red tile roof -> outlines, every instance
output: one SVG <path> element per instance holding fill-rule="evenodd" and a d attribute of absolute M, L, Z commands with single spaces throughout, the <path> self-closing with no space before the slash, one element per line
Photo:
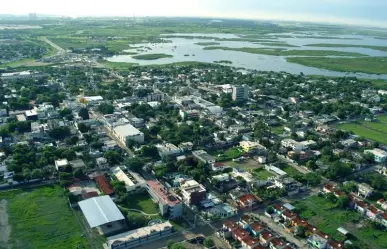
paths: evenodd
<path fill-rule="evenodd" d="M 306 226 L 306 228 L 309 232 L 314 233 L 318 231 L 317 228 L 309 224 Z"/>
<path fill-rule="evenodd" d="M 247 215 L 243 215 L 241 218 L 241 220 L 247 223 L 249 223 L 251 219 L 251 216 Z"/>
<path fill-rule="evenodd" d="M 381 204 L 385 203 L 385 200 L 384 199 L 380 199 L 376 202 L 379 204 Z"/>
<path fill-rule="evenodd" d="M 333 184 L 327 184 L 324 186 L 324 190 L 325 189 L 328 191 L 332 192 L 334 189 L 334 188 Z"/>
<path fill-rule="evenodd" d="M 325 239 L 329 239 L 329 236 L 326 234 L 320 231 L 317 232 L 317 233 L 320 237 Z"/>
<path fill-rule="evenodd" d="M 337 196 L 345 196 L 346 195 L 345 192 L 344 192 L 340 190 L 336 190 L 338 191 L 334 191 L 334 194 Z"/>
<path fill-rule="evenodd" d="M 258 239 L 255 239 L 251 236 L 249 235 L 245 237 L 241 240 L 249 246 L 252 246 L 260 242 L 259 241 Z"/>
<path fill-rule="evenodd" d="M 357 201 L 356 204 L 361 207 L 363 208 L 367 208 L 368 205 L 364 202 L 362 201 Z"/>
<path fill-rule="evenodd" d="M 280 204 L 276 204 L 273 206 L 275 210 L 279 211 L 283 212 L 282 211 L 286 210 L 284 206 Z"/>
<path fill-rule="evenodd" d="M 333 249 L 339 249 L 343 248 L 343 244 L 337 241 L 333 240 L 329 240 L 328 243 Z"/>
<path fill-rule="evenodd" d="M 82 195 L 83 199 L 88 199 L 94 197 L 98 197 L 99 195 L 97 192 L 93 191 L 91 192 L 83 193 Z"/>
<path fill-rule="evenodd" d="M 377 208 L 373 206 L 369 206 L 368 209 L 368 210 L 374 214 L 378 214 L 380 212 Z"/>
<path fill-rule="evenodd" d="M 387 213 L 385 212 L 383 213 L 381 213 L 380 216 L 385 220 L 387 220 Z"/>
<path fill-rule="evenodd" d="M 274 238 L 270 243 L 274 245 L 276 247 L 281 247 L 285 245 L 285 243 L 282 239 L 276 238 Z"/>
<path fill-rule="evenodd" d="M 250 226 L 253 231 L 257 232 L 264 229 L 266 226 L 263 224 L 256 221 L 254 222 L 250 225 Z"/>
<path fill-rule="evenodd" d="M 238 227 L 237 223 L 233 221 L 228 220 L 224 222 L 223 225 L 227 228 L 231 230 L 236 228 Z"/>
<path fill-rule="evenodd" d="M 226 165 L 224 163 L 216 162 L 214 165 L 215 168 L 219 167 L 223 167 Z"/>
<path fill-rule="evenodd" d="M 249 236 L 249 233 L 245 230 L 239 227 L 238 227 L 234 229 L 233 228 L 232 232 L 236 238 L 238 238 L 242 239 L 247 236 Z"/>
<path fill-rule="evenodd" d="M 281 214 L 284 215 L 286 217 L 290 219 L 296 217 L 297 215 L 295 213 L 288 210 L 286 210 Z"/>
<path fill-rule="evenodd" d="M 95 179 L 98 185 L 105 195 L 110 195 L 114 193 L 114 191 L 110 183 L 106 177 L 102 175 L 103 176 L 97 176 Z"/>
<path fill-rule="evenodd" d="M 261 233 L 262 239 L 263 237 L 266 241 L 273 237 L 274 237 L 272 233 L 267 230 L 265 230 L 262 232 Z"/>
<path fill-rule="evenodd" d="M 293 221 L 297 227 L 299 225 L 306 227 L 308 224 L 309 223 L 305 220 L 298 217 L 295 217 L 297 218 L 293 219 Z"/>
<path fill-rule="evenodd" d="M 248 202 L 253 202 L 253 203 L 257 201 L 257 198 L 254 196 L 250 194 L 247 194 L 243 195 L 243 196 L 239 198 L 240 202 L 244 204 L 242 205 L 247 205 L 250 203 Z"/>

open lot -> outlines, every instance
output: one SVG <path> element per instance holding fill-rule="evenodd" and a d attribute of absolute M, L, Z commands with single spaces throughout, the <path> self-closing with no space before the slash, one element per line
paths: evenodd
<path fill-rule="evenodd" d="M 359 123 L 359 124 L 355 123 L 351 123 L 339 125 L 338 128 L 345 130 L 354 132 L 355 134 L 375 141 L 383 143 L 387 143 L 387 133 L 384 132 L 386 128 L 382 128 L 382 130 L 381 131 L 375 128 L 381 128 L 379 127 L 384 125 L 380 123 L 378 123 L 364 122 L 367 123 L 363 125 Z M 385 117 L 381 118 L 384 120 Z"/>
<path fill-rule="evenodd" d="M 308 219 L 308 222 L 317 227 L 322 231 L 336 238 L 340 238 L 340 236 L 336 230 L 340 227 L 344 227 L 346 229 L 355 237 L 352 241 L 358 243 L 369 246 L 369 248 L 384 248 L 387 243 L 387 237 L 385 233 L 374 229 L 367 225 L 367 220 L 358 213 L 351 210 L 345 210 L 337 208 L 333 203 L 323 197 L 313 196 L 295 203 L 296 208 L 300 211 L 299 215 L 303 218 Z M 365 224 L 360 228 L 359 224 Z"/>
<path fill-rule="evenodd" d="M 80 248 L 89 248 L 87 241 L 84 237 L 79 225 L 66 200 L 63 190 L 59 186 L 55 187 L 48 187 L 36 189 L 29 191 L 24 191 L 20 190 L 4 192 L 0 192 L 0 199 L 8 200 L 8 208 L 9 223 L 11 230 L 9 243 L 12 248 L 32 249 L 37 248 L 50 248 L 57 249 Z"/>
<path fill-rule="evenodd" d="M 270 177 L 275 176 L 274 174 L 268 171 L 263 168 L 259 168 L 259 169 L 252 170 L 254 171 L 252 172 L 254 176 L 258 177 L 260 179 L 266 180 Z"/>
<path fill-rule="evenodd" d="M 244 161 L 240 162 L 228 161 L 224 162 L 224 164 L 229 166 L 232 167 L 237 167 L 243 169 L 247 171 L 261 167 L 257 161 L 251 159 Z"/>

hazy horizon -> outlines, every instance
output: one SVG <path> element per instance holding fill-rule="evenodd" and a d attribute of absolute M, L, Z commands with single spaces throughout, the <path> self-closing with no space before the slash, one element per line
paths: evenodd
<path fill-rule="evenodd" d="M 245 0 L 236 1 L 232 0 L 188 0 L 184 1 L 172 0 L 156 1 L 158 0 L 143 0 L 139 2 L 120 0 L 78 0 L 54 1 L 36 0 L 32 1 L 28 0 L 16 0 L 2 3 L 0 14 L 21 15 L 25 15 L 29 13 L 34 13 L 45 15 L 78 17 L 93 16 L 98 17 L 121 16 L 125 17 L 138 16 L 192 17 L 215 18 L 232 18 L 241 19 L 264 20 L 294 21 L 357 25 L 366 26 L 387 27 L 387 17 L 384 13 L 387 6 L 387 1 L 383 0 L 316 0 L 312 2 L 309 0 Z"/>

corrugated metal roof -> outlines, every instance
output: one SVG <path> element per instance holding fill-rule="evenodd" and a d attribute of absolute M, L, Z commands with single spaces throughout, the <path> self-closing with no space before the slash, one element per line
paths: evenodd
<path fill-rule="evenodd" d="M 124 217 L 118 208 L 109 196 L 99 196 L 101 197 L 96 197 L 86 200 L 82 201 L 78 203 L 90 226 L 92 228 L 108 223 L 115 221 L 122 220 L 124 219 Z"/>

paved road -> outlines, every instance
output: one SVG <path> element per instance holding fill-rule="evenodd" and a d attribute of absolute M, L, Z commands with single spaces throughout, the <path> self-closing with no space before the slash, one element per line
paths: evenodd
<path fill-rule="evenodd" d="M 57 50 L 57 54 L 62 54 L 66 52 L 66 50 L 62 48 L 45 37 L 44 39 L 43 37 L 43 41 L 44 41 L 54 48 L 55 49 Z"/>

